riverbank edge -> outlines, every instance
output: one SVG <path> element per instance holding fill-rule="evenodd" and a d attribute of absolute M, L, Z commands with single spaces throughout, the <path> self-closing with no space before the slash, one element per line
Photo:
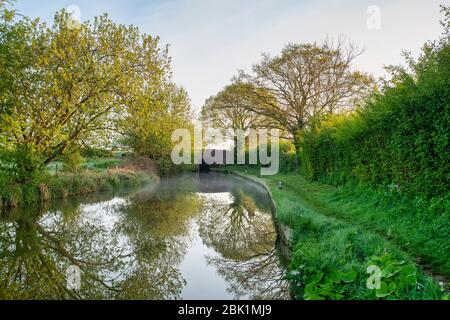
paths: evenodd
<path fill-rule="evenodd" d="M 144 186 L 157 183 L 160 178 L 155 174 L 139 170 L 117 169 L 111 169 L 99 172 L 86 171 L 78 173 L 64 173 L 56 175 L 49 175 L 34 183 L 22 185 L 18 184 L 10 185 L 0 189 L 0 211 L 17 208 L 22 206 L 43 203 L 48 203 L 52 201 L 102 192 L 113 191 L 127 188 Z"/>
<path fill-rule="evenodd" d="M 227 169 L 216 169 L 215 171 L 233 175 L 245 179 L 261 186 L 267 193 L 270 199 L 273 218 L 279 239 L 280 248 L 282 251 L 283 258 L 287 259 L 289 264 L 293 261 L 294 257 L 293 258 L 296 243 L 294 237 L 294 229 L 284 223 L 279 217 L 277 202 L 274 198 L 271 187 L 263 180 L 250 173 L 244 173 L 239 171 Z M 428 277 L 431 282 L 439 289 L 438 283 L 441 279 L 422 267 L 423 266 L 414 261 L 414 263 L 419 269 L 423 276 Z M 447 282 L 440 286 L 442 290 L 448 294 L 448 289 Z M 409 253 L 403 252 L 401 253 L 408 256 Z M 293 300 L 294 299 L 293 292 L 291 292 Z M 401 249 L 397 248 L 397 250 L 402 251 Z"/>

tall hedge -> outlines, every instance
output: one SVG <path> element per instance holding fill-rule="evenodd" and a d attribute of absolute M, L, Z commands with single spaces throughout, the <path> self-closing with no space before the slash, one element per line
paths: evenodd
<path fill-rule="evenodd" d="M 450 50 L 448 37 L 438 43 L 426 45 L 419 60 L 408 59 L 410 69 L 393 68 L 393 79 L 362 108 L 351 114 L 334 116 L 322 122 L 315 128 L 302 133 L 302 171 L 312 179 L 321 180 L 338 185 L 350 182 L 376 186 L 390 186 L 409 194 L 430 197 L 448 194 L 450 183 L 449 179 L 450 153 L 449 141 L 450 129 Z"/>

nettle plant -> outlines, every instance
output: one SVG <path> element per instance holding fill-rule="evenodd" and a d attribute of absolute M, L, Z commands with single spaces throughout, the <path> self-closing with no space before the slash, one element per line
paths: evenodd
<path fill-rule="evenodd" d="M 375 298 L 382 299 L 392 299 L 401 298 L 401 293 L 412 289 L 418 284 L 417 269 L 413 264 L 408 264 L 404 261 L 397 260 L 390 254 L 387 253 L 381 256 L 373 256 L 368 261 L 368 267 L 375 266 L 379 269 L 379 285 L 374 290 Z"/>

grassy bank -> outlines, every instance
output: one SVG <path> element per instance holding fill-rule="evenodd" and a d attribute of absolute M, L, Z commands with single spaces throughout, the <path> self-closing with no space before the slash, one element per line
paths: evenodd
<path fill-rule="evenodd" d="M 9 184 L 0 189 L 0 208 L 17 207 L 17 206 L 49 201 L 53 199 L 59 199 L 97 192 L 110 191 L 122 188 L 128 188 L 148 184 L 156 181 L 156 176 L 152 174 L 142 171 L 137 171 L 126 169 L 109 169 L 101 171 L 85 170 L 75 173 L 67 173 L 47 174 L 29 184 Z"/>
<path fill-rule="evenodd" d="M 449 232 L 448 211 L 448 201 L 428 203 L 403 198 L 393 191 L 385 193 L 375 192 L 347 187 L 341 188 L 310 182 L 298 175 L 280 175 L 272 177 L 262 177 L 270 188 L 277 207 L 278 219 L 293 230 L 293 254 L 289 277 L 292 283 L 293 294 L 298 299 L 440 299 L 445 296 L 437 282 L 444 278 L 435 281 L 424 272 L 424 266 L 447 276 L 449 275 L 449 257 L 448 236 Z M 371 290 L 367 289 L 367 281 L 371 275 L 367 273 L 368 266 L 377 266 L 382 272 L 381 290 Z M 230 167 L 231 170 L 243 171 L 247 169 L 247 174 L 257 175 L 258 170 L 240 167 Z M 283 181 L 283 191 L 277 188 L 278 181 Z"/>

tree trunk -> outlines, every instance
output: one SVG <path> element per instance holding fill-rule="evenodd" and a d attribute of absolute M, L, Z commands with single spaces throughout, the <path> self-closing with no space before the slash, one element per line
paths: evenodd
<path fill-rule="evenodd" d="M 235 135 L 233 143 L 234 162 L 236 164 L 238 164 L 238 139 Z"/>
<path fill-rule="evenodd" d="M 297 172 L 299 171 L 300 163 L 300 144 L 301 144 L 299 136 L 297 132 L 295 135 L 294 133 L 294 137 L 295 155 L 295 161 L 294 159 L 295 171 Z"/>

